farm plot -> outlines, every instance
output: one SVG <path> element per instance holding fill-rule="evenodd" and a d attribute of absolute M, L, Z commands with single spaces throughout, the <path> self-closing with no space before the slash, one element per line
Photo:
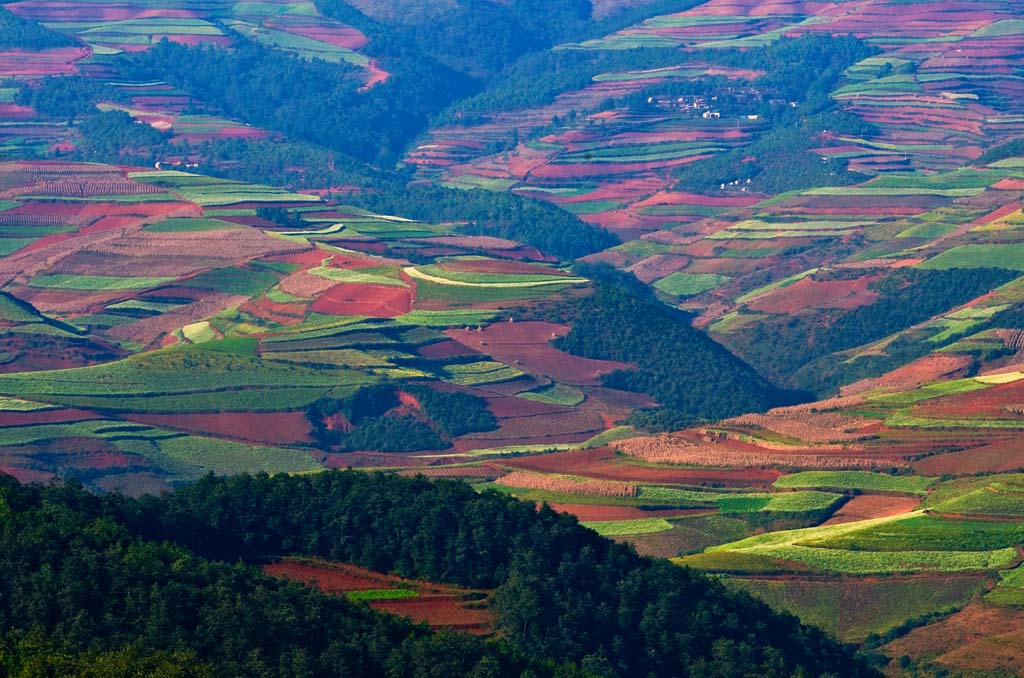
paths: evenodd
<path fill-rule="evenodd" d="M 313 559 L 288 558 L 263 565 L 263 570 L 268 575 L 301 583 L 332 595 L 343 595 L 352 601 L 367 604 L 372 608 L 426 623 L 434 628 L 444 628 L 473 633 L 489 633 L 494 622 L 493 615 L 487 605 L 488 592 L 401 578 L 343 563 Z"/>

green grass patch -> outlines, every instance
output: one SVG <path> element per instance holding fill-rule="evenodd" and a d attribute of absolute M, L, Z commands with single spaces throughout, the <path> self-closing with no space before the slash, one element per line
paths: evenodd
<path fill-rule="evenodd" d="M 939 579 L 905 578 L 897 577 L 868 581 L 860 579 L 822 580 L 786 580 L 735 578 L 727 580 L 727 586 L 749 593 L 775 609 L 797 615 L 802 621 L 822 628 L 846 642 L 861 642 L 869 635 L 887 631 L 911 619 L 936 612 L 958 608 L 984 589 L 986 582 L 984 577 L 952 575 Z"/>
<path fill-rule="evenodd" d="M 643 519 L 612 521 L 601 521 L 583 522 L 582 525 L 589 528 L 606 537 L 631 535 L 650 534 L 671 530 L 674 525 L 663 518 L 641 518 Z"/>
<path fill-rule="evenodd" d="M 693 296 L 713 289 L 731 280 L 728 276 L 707 273 L 701 274 L 675 272 L 653 283 L 655 288 L 670 295 L 681 297 Z"/>
<path fill-rule="evenodd" d="M 925 494 L 928 488 L 935 483 L 935 478 L 912 476 L 899 476 L 863 471 L 806 471 L 781 477 L 773 484 L 777 488 L 793 489 L 798 488 L 825 488 L 896 492 L 916 494 Z"/>
<path fill-rule="evenodd" d="M 992 551 L 1024 543 L 1024 523 L 991 522 L 976 520 L 957 520 L 934 516 L 919 516 L 910 519 L 879 525 L 829 538 L 802 541 L 799 545 L 822 548 L 880 552 L 887 551 Z"/>
<path fill-rule="evenodd" d="M 60 289 L 90 291 L 130 289 L 145 289 L 159 286 L 175 280 L 171 277 L 129 277 L 95 276 L 64 274 L 46 274 L 34 277 L 28 284 L 32 287 L 47 289 Z"/>
<path fill-rule="evenodd" d="M 563 384 L 553 383 L 534 390 L 517 394 L 517 397 L 525 399 L 549 404 L 573 407 L 583 403 L 585 399 L 585 395 L 577 389 Z"/>
<path fill-rule="evenodd" d="M 345 596 L 349 601 L 356 602 L 367 602 L 383 600 L 397 600 L 415 598 L 420 597 L 416 591 L 409 589 L 366 589 L 346 592 Z"/>
<path fill-rule="evenodd" d="M 919 269 L 946 270 L 960 268 L 1000 268 L 1019 271 L 1024 271 L 1024 244 L 983 244 L 963 245 L 949 249 L 919 265 Z"/>
<path fill-rule="evenodd" d="M 271 272 L 235 267 L 228 267 L 207 271 L 181 283 L 183 287 L 206 289 L 234 295 L 257 296 L 277 284 L 279 280 L 277 276 Z"/>
<path fill-rule="evenodd" d="M 158 233 L 177 233 L 202 232 L 224 230 L 242 230 L 248 227 L 230 222 L 208 218 L 170 218 L 144 226 L 143 231 Z"/>

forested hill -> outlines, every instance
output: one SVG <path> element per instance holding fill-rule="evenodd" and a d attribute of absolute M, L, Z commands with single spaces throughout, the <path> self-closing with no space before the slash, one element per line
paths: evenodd
<path fill-rule="evenodd" d="M 692 572 L 665 562 L 648 560 L 579 526 L 575 519 L 491 492 L 479 494 L 464 484 L 349 472 L 329 472 L 310 476 L 241 476 L 225 480 L 208 477 L 173 494 L 136 500 L 92 495 L 74 486 L 21 486 L 5 476 L 0 481 L 0 662 L 4 675 L 123 676 L 127 667 L 162 676 L 621 676 L 868 676 L 874 674 L 823 633 Z M 493 598 L 501 634 L 490 640 L 452 634 L 436 634 L 344 601 L 269 579 L 243 562 L 280 554 L 318 555 L 410 576 L 497 589 Z"/>

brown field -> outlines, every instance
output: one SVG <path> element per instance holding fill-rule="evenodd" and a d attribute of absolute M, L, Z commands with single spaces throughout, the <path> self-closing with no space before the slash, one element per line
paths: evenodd
<path fill-rule="evenodd" d="M 403 588 L 413 589 L 419 597 L 395 600 L 371 601 L 370 608 L 387 612 L 438 628 L 448 628 L 471 633 L 488 634 L 494 622 L 493 615 L 481 600 L 486 597 L 486 593 L 452 586 L 406 579 L 376 572 L 348 564 L 329 561 L 287 559 L 265 565 L 262 570 L 270 576 L 299 582 L 329 594 L 343 594 L 350 591 Z"/>
<path fill-rule="evenodd" d="M 497 482 L 503 486 L 521 489 L 534 489 L 560 493 L 616 497 L 632 497 L 637 495 L 637 488 L 636 484 L 614 481 L 591 479 L 579 480 L 562 476 L 546 475 L 522 471 L 514 471 L 499 478 Z"/>
<path fill-rule="evenodd" d="M 414 289 L 407 287 L 354 283 L 341 283 L 333 286 L 321 293 L 310 307 L 313 312 L 335 315 L 362 315 L 387 318 L 405 314 L 412 310 Z"/>
<path fill-rule="evenodd" d="M 778 445 L 766 443 L 754 444 L 724 438 L 701 436 L 692 432 L 677 434 L 664 434 L 657 436 L 638 437 L 615 442 L 611 446 L 625 454 L 649 463 L 661 463 L 719 468 L 738 468 L 779 466 L 812 469 L 866 469 L 907 467 L 906 452 L 899 454 L 884 450 L 876 455 L 861 449 L 846 449 L 839 445 L 799 446 Z"/>
<path fill-rule="evenodd" d="M 897 659 L 904 655 L 933 660 L 952 669 L 1003 670 L 1005 675 L 1019 675 L 1024 669 L 1024 611 L 992 606 L 976 601 L 956 613 L 936 623 L 919 628 L 881 648 L 887 655 Z"/>
<path fill-rule="evenodd" d="M 566 334 L 570 330 L 567 326 L 537 321 L 510 323 L 502 322 L 491 325 L 481 331 L 469 330 L 449 330 L 444 333 L 460 343 L 476 351 L 490 355 L 497 360 L 529 373 L 544 376 L 566 384 L 583 385 L 596 385 L 600 376 L 619 369 L 631 369 L 630 364 L 577 357 L 559 350 L 550 345 L 550 341 Z"/>
<path fill-rule="evenodd" d="M 923 357 L 905 366 L 899 368 L 879 377 L 866 379 L 844 386 L 840 390 L 843 396 L 852 396 L 879 388 L 891 389 L 895 391 L 915 388 L 923 384 L 946 378 L 957 378 L 965 375 L 973 362 L 970 356 L 933 354 Z"/>
<path fill-rule="evenodd" d="M 837 280 L 819 281 L 807 278 L 759 297 L 747 305 L 752 310 L 767 313 L 792 314 L 807 308 L 834 308 L 847 310 L 871 304 L 878 299 L 879 294 L 869 289 L 869 285 L 882 277 L 871 275 L 852 280 Z"/>
<path fill-rule="evenodd" d="M 865 494 L 853 497 L 839 508 L 828 521 L 822 524 L 828 525 L 846 523 L 875 518 L 887 517 L 904 513 L 914 510 L 920 502 L 919 498 L 897 496 L 893 495 L 869 495 Z"/>
<path fill-rule="evenodd" d="M 945 474 L 966 475 L 977 473 L 996 473 L 1014 471 L 1024 469 L 1024 447 L 1018 437 L 1013 437 L 996 440 L 970 449 L 928 456 L 912 463 L 914 472 L 925 475 L 941 475 Z"/>
<path fill-rule="evenodd" d="M 258 443 L 278 444 L 305 443 L 310 441 L 309 435 L 310 427 L 302 412 L 218 412 L 220 413 L 158 414 L 129 414 L 121 417 L 128 420 L 163 428 L 172 428 Z"/>
<path fill-rule="evenodd" d="M 858 441 L 871 437 L 874 428 L 881 420 L 858 417 L 837 412 L 812 412 L 782 408 L 763 414 L 749 414 L 727 420 L 721 423 L 730 425 L 751 426 L 773 432 L 808 443 L 832 443 Z"/>
<path fill-rule="evenodd" d="M 545 455 L 502 460 L 503 466 L 542 473 L 562 473 L 617 481 L 680 484 L 716 484 L 745 487 L 759 486 L 768 487 L 783 474 L 770 468 L 704 469 L 675 468 L 630 464 L 628 459 L 619 457 L 610 447 L 593 449 L 558 452 Z"/>

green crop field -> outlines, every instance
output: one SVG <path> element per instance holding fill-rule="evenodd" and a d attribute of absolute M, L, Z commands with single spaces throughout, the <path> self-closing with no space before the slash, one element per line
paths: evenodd
<path fill-rule="evenodd" d="M 667 294 L 681 297 L 694 296 L 718 287 L 732 279 L 727 276 L 716 274 L 695 274 L 676 272 L 654 283 L 654 287 Z"/>
<path fill-rule="evenodd" d="M 47 289 L 80 290 L 87 291 L 144 289 L 160 286 L 175 279 L 170 277 L 123 277 L 59 274 L 38 275 L 30 281 L 30 286 Z"/>
<path fill-rule="evenodd" d="M 150 232 L 163 233 L 179 233 L 227 230 L 242 230 L 248 227 L 218 219 L 204 218 L 171 218 L 146 225 L 143 230 Z"/>
<path fill-rule="evenodd" d="M 859 490 L 895 492 L 918 494 L 925 494 L 928 489 L 937 479 L 917 476 L 899 476 L 863 471 L 806 471 L 781 477 L 773 484 L 777 488 L 825 488 Z"/>
<path fill-rule="evenodd" d="M 910 619 L 937 612 L 958 608 L 985 589 L 986 579 L 976 576 L 949 575 L 921 577 L 894 577 L 868 581 L 854 578 L 828 581 L 810 580 L 781 581 L 769 579 L 733 578 L 728 580 L 728 586 L 750 593 L 776 609 L 792 613 L 848 642 L 861 642 L 870 634 L 884 632 Z"/>
<path fill-rule="evenodd" d="M 1024 244 L 978 244 L 954 247 L 943 252 L 921 264 L 921 268 L 936 270 L 945 270 L 959 268 L 1003 268 L 1020 271 L 1024 271 Z"/>
<path fill-rule="evenodd" d="M 594 530 L 599 534 L 606 537 L 632 535 L 649 534 L 672 530 L 673 524 L 664 519 L 660 518 L 641 518 L 643 519 L 612 521 L 602 521 L 582 522 L 584 526 Z"/>
<path fill-rule="evenodd" d="M 805 546 L 856 551 L 990 551 L 1024 544 L 1024 523 L 990 522 L 975 520 L 956 520 L 933 516 L 919 516 L 910 519 L 869 527 L 864 530 L 846 533 L 839 536 L 805 540 L 798 543 Z"/>
<path fill-rule="evenodd" d="M 585 395 L 580 391 L 572 387 L 557 383 L 552 384 L 530 391 L 517 394 L 518 397 L 543 403 L 573 407 L 582 403 L 585 399 Z"/>
<path fill-rule="evenodd" d="M 370 589 L 350 591 L 345 593 L 345 597 L 352 602 L 366 602 L 382 600 L 397 600 L 415 598 L 420 596 L 416 591 L 409 589 L 395 589 Z"/>

